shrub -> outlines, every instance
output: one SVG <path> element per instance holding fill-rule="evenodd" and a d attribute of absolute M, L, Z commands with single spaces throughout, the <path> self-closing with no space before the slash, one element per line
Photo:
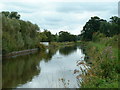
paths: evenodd
<path fill-rule="evenodd" d="M 101 38 L 104 38 L 106 36 L 102 33 L 96 32 L 93 34 L 92 41 L 97 42 L 99 42 Z"/>
<path fill-rule="evenodd" d="M 42 44 L 38 44 L 38 46 L 39 50 L 44 51 L 46 49 L 44 45 Z"/>

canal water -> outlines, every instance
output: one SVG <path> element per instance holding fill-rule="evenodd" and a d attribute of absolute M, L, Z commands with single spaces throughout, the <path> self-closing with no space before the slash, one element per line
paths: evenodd
<path fill-rule="evenodd" d="M 85 56 L 82 51 L 80 46 L 76 46 L 63 47 L 58 49 L 59 48 L 51 48 L 41 52 L 35 52 L 37 53 L 27 55 L 14 57 L 6 59 L 3 59 L 2 72 L 3 78 L 2 82 L 3 84 L 3 88 L 77 88 L 79 87 L 78 82 L 76 78 L 77 75 L 74 72 L 74 70 L 79 68 L 77 65 L 77 61 L 80 60 L 84 60 L 84 56 Z"/>

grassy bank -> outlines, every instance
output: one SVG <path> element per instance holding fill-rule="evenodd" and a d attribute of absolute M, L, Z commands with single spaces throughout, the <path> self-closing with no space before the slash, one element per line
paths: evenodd
<path fill-rule="evenodd" d="M 72 46 L 78 43 L 76 42 L 51 42 L 49 46 L 50 47 L 63 47 L 68 46 Z"/>
<path fill-rule="evenodd" d="M 23 55 L 33 53 L 37 51 L 45 51 L 47 49 L 51 49 L 49 50 L 54 49 L 55 51 L 61 47 L 67 47 L 72 46 L 77 44 L 77 42 L 50 42 L 49 46 L 45 46 L 45 45 L 39 43 L 38 45 L 37 43 L 37 48 L 32 49 L 28 49 L 24 50 L 16 51 L 4 54 L 3 57 L 9 57 Z"/>
<path fill-rule="evenodd" d="M 91 68 L 89 69 L 87 74 L 86 75 L 82 75 L 83 81 L 81 84 L 81 88 L 118 88 L 120 84 L 118 80 L 120 75 L 120 62 L 119 57 L 120 49 L 118 47 L 118 39 L 119 35 L 118 35 L 111 37 L 107 37 L 101 38 L 98 40 L 88 42 L 84 42 L 84 46 L 83 44 L 85 51 L 86 54 L 89 58 L 85 61 L 90 62 L 91 62 L 90 66 Z"/>

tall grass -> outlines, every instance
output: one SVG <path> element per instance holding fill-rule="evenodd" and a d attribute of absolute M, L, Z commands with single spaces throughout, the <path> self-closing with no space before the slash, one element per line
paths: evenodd
<path fill-rule="evenodd" d="M 119 83 L 118 81 L 120 73 L 120 61 L 118 57 L 118 52 L 120 52 L 120 49 L 118 47 L 118 40 L 119 34 L 117 37 L 117 35 L 113 37 L 105 37 L 99 38 L 99 42 L 98 40 L 94 40 L 90 42 L 87 42 L 83 45 L 85 45 L 85 50 L 87 51 L 85 51 L 89 57 L 88 62 L 92 62 L 91 67 L 87 72 L 87 73 L 85 76 L 84 74 L 82 75 L 81 76 L 83 80 L 81 83 L 81 88 L 118 88 Z"/>

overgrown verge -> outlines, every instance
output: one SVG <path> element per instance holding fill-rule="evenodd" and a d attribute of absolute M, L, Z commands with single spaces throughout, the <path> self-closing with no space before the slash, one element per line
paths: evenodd
<path fill-rule="evenodd" d="M 116 35 L 112 37 L 104 37 L 103 35 L 96 33 L 97 34 L 99 35 L 94 35 L 93 41 L 88 42 L 84 42 L 84 43 L 83 47 L 84 45 L 85 52 L 89 58 L 86 59 L 87 62 L 91 62 L 91 64 L 89 64 L 91 68 L 88 71 L 86 75 L 81 75 L 82 79 L 81 86 L 81 88 L 118 88 L 120 84 L 118 80 L 119 80 L 120 72 L 120 62 L 119 57 L 120 49 L 118 47 L 118 38 L 120 35 Z"/>

